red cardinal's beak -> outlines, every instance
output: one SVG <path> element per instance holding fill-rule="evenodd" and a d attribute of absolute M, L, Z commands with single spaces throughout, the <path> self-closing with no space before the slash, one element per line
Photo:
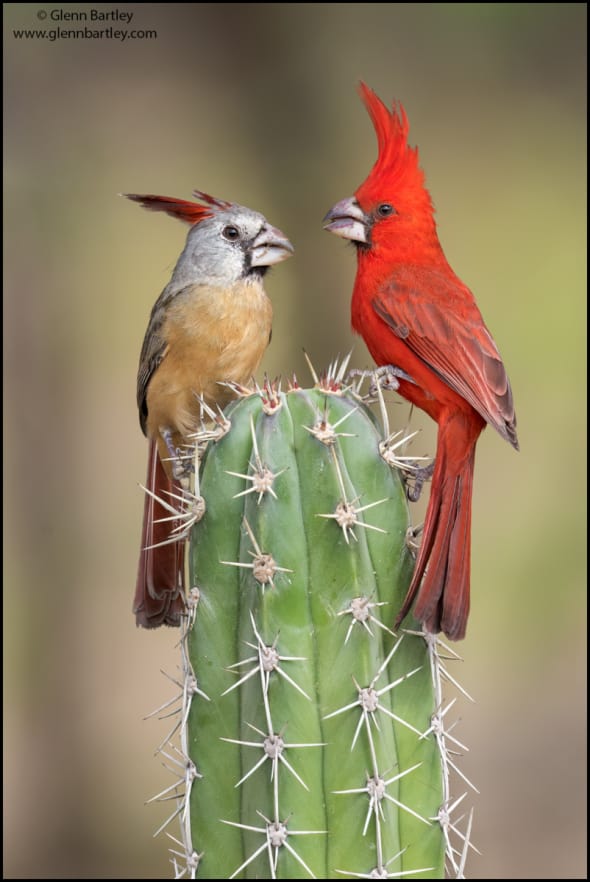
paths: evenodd
<path fill-rule="evenodd" d="M 369 244 L 368 230 L 369 224 L 368 219 L 355 198 L 351 197 L 340 201 L 330 209 L 324 218 L 324 229 L 346 239 L 365 244 Z"/>

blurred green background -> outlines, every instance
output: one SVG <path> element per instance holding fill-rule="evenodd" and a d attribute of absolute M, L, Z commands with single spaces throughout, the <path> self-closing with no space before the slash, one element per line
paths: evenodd
<path fill-rule="evenodd" d="M 176 674 L 176 633 L 136 631 L 131 609 L 139 542 L 146 446 L 135 412 L 135 380 L 139 352 L 152 303 L 166 283 L 186 237 L 183 226 L 118 198 L 120 192 L 158 193 L 188 198 L 195 187 L 258 209 L 292 238 L 297 257 L 273 271 L 266 286 L 276 307 L 273 340 L 260 370 L 307 379 L 303 347 L 319 368 L 352 347 L 355 367 L 371 365 L 367 350 L 349 331 L 349 301 L 355 269 L 354 250 L 321 230 L 323 213 L 362 182 L 377 154 L 373 131 L 355 90 L 362 78 L 386 100 L 403 100 L 437 209 L 440 235 L 451 265 L 471 287 L 508 367 L 517 404 L 520 454 L 489 430 L 479 442 L 473 514 L 472 613 L 459 676 L 477 704 L 463 703 L 456 735 L 472 749 L 460 764 L 477 786 L 473 838 L 483 855 L 471 855 L 466 872 L 470 878 L 585 878 L 585 749 L 585 486 L 586 4 L 153 4 L 41 6 L 5 3 L 5 100 L 5 627 L 5 878 L 169 878 L 166 839 L 151 837 L 167 810 L 143 802 L 171 781 L 152 752 L 167 732 L 164 724 L 141 718 L 174 693 L 160 669 Z M 58 27 L 41 10 L 133 10 L 132 28 L 157 31 L 156 40 L 18 40 L 12 29 Z M 427 419 L 414 413 L 411 426 L 423 428 L 414 452 L 434 452 L 435 434 Z M 405 425 L 409 408 L 400 402 L 390 408 L 395 425 Z"/>

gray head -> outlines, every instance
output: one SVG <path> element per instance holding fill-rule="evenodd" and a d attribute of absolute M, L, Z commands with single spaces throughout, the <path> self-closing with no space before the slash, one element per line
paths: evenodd
<path fill-rule="evenodd" d="M 214 198 L 200 191 L 194 191 L 194 195 L 206 204 L 202 204 L 160 196 L 125 194 L 129 198 L 151 210 L 162 211 L 191 225 L 186 244 L 175 267 L 168 289 L 178 290 L 190 284 L 212 284 L 223 288 L 243 279 L 261 277 L 270 266 L 287 258 L 294 252 L 292 245 L 282 232 L 269 224 L 263 215 L 246 207 Z"/>

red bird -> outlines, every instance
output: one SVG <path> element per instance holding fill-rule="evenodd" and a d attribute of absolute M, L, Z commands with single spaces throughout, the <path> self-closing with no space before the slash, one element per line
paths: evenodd
<path fill-rule="evenodd" d="M 352 328 L 362 336 L 376 364 L 396 366 L 408 376 L 399 378 L 399 393 L 438 423 L 437 449 L 422 539 L 410 587 L 395 624 L 397 628 L 414 603 L 414 616 L 432 633 L 444 632 L 450 639 L 459 640 L 465 636 L 470 594 L 470 541 L 472 490 L 476 442 L 487 422 L 518 450 L 515 413 L 510 383 L 496 345 L 483 320 L 472 293 L 450 268 L 438 239 L 433 206 L 418 159 L 417 149 L 408 146 L 408 121 L 401 103 L 389 110 L 371 89 L 361 82 L 360 94 L 374 125 L 378 142 L 378 158 L 370 173 L 355 195 L 336 204 L 325 217 L 325 229 L 356 243 L 357 271 L 352 300 Z"/>
<path fill-rule="evenodd" d="M 170 514 L 158 500 L 178 505 L 187 471 L 182 462 L 182 452 L 195 444 L 192 437 L 201 424 L 201 399 L 212 409 L 225 406 L 234 395 L 224 382 L 249 383 L 271 339 L 272 307 L 261 280 L 269 267 L 291 256 L 294 248 L 282 232 L 270 225 L 262 214 L 198 191 L 193 192 L 204 204 L 153 195 L 124 194 L 149 210 L 162 211 L 190 225 L 187 241 L 169 282 L 153 306 L 141 351 L 137 382 L 137 400 L 141 428 L 150 441 L 142 537 L 134 606 L 137 624 L 150 629 L 163 625 L 178 626 L 185 607 L 183 576 L 183 542 L 170 540 L 171 529 Z"/>

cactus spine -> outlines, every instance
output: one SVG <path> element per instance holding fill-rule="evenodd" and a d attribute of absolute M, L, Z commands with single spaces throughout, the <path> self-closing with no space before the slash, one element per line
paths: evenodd
<path fill-rule="evenodd" d="M 191 676 L 185 748 L 193 770 L 184 828 L 193 850 L 193 874 L 205 878 L 313 878 L 417 876 L 423 878 L 442 878 L 445 840 L 436 818 L 444 799 L 441 759 L 434 736 L 420 737 L 430 728 L 435 702 L 428 647 L 422 636 L 392 633 L 389 627 L 408 585 L 413 563 L 405 540 L 410 520 L 400 476 L 380 455 L 380 437 L 371 413 L 336 382 L 326 382 L 311 390 L 292 389 L 284 394 L 268 386 L 263 394 L 243 398 L 226 410 L 231 430 L 208 446 L 200 470 L 200 489 L 207 511 L 193 529 L 190 563 L 192 610 L 183 652 Z"/>

